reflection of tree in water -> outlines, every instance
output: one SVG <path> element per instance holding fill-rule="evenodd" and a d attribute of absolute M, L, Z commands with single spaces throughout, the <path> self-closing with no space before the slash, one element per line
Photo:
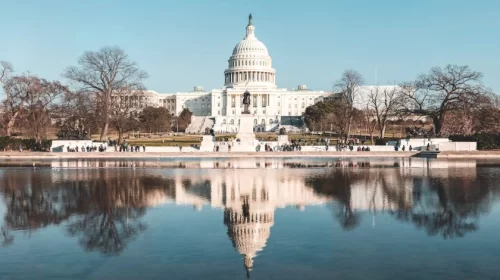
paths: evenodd
<path fill-rule="evenodd" d="M 418 191 L 414 192 L 414 207 L 409 210 L 401 210 L 392 213 L 398 220 L 413 223 L 417 228 L 425 230 L 429 236 L 434 236 L 439 235 L 446 239 L 449 238 L 462 237 L 469 233 L 478 230 L 478 222 L 480 214 L 488 211 L 489 207 L 488 194 L 490 190 L 487 183 L 476 182 L 475 178 L 468 178 L 451 176 L 444 179 L 435 177 L 429 179 L 429 189 L 430 193 L 426 194 Z"/>
<path fill-rule="evenodd" d="M 51 184 L 50 177 L 45 173 L 31 173 L 28 177 L 25 173 L 14 172 L 3 174 L 0 190 L 3 194 L 4 199 L 7 210 L 1 232 L 5 243 L 9 244 L 13 242 L 13 237 L 10 232 L 12 230 L 23 230 L 29 234 L 38 229 L 54 224 L 59 224 L 70 216 L 71 213 L 67 213 L 65 208 L 57 207 L 58 191 L 54 188 L 45 188 Z"/>
<path fill-rule="evenodd" d="M 2 238 L 1 247 L 6 247 L 12 244 L 14 240 L 14 238 L 10 231 L 7 227 L 3 226 L 0 229 L 0 233 L 2 234 Z"/>
<path fill-rule="evenodd" d="M 355 229 L 359 224 L 362 217 L 352 209 L 351 196 L 351 185 L 353 181 L 360 180 L 363 173 L 355 173 L 339 169 L 334 169 L 332 172 L 326 175 L 313 177 L 306 179 L 306 184 L 312 187 L 318 193 L 323 195 L 330 196 L 339 201 L 339 207 L 335 211 L 335 215 L 343 229 L 348 230 Z"/>
<path fill-rule="evenodd" d="M 442 177 L 404 177 L 399 169 L 373 169 L 367 170 L 335 169 L 327 175 L 308 178 L 306 183 L 317 192 L 332 197 L 339 202 L 340 207 L 335 214 L 344 229 L 349 230 L 357 227 L 361 217 L 352 206 L 352 186 L 361 184 L 374 189 L 370 193 L 374 199 L 378 192 L 382 192 L 383 201 L 392 205 L 384 209 L 390 209 L 389 213 L 399 220 L 414 224 L 417 228 L 426 230 L 427 234 L 432 236 L 439 235 L 445 238 L 463 237 L 467 233 L 472 232 L 478 229 L 478 221 L 480 214 L 488 211 L 489 204 L 488 195 L 490 191 L 490 183 L 474 176 L 463 176 L 463 170 L 446 169 L 446 174 Z M 404 185 L 413 184 L 413 192 L 410 204 L 407 199 L 409 194 Z M 372 207 L 371 201 L 368 210 L 375 212 L 378 207 Z M 424 187 L 428 180 L 428 189 Z"/>
<path fill-rule="evenodd" d="M 146 213 L 146 207 L 167 195 L 173 195 L 173 181 L 154 177 L 139 176 L 126 171 L 109 174 L 104 170 L 90 172 L 89 176 L 83 180 L 68 181 L 52 183 L 51 174 L 35 172 L 23 175 L 23 177 L 12 176 L 4 181 L 8 183 L 0 191 L 4 193 L 7 209 L 5 220 L 7 229 L 36 229 L 53 224 L 58 224 L 64 221 L 68 221 L 68 231 L 71 236 L 78 236 L 80 244 L 88 251 L 98 251 L 105 254 L 118 254 L 123 251 L 127 244 L 147 227 L 140 219 Z"/>

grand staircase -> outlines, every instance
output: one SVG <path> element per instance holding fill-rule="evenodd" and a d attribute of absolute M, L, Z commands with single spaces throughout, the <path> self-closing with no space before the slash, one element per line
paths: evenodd
<path fill-rule="evenodd" d="M 202 134 L 204 133 L 206 128 L 212 128 L 214 124 L 214 120 L 206 116 L 192 116 L 190 125 L 186 128 L 186 133 L 193 134 Z"/>

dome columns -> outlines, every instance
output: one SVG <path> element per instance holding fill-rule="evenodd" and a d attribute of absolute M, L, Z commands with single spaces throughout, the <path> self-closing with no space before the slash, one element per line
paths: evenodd
<path fill-rule="evenodd" d="M 225 75 L 225 84 L 244 85 L 248 82 L 275 84 L 275 74 L 271 72 L 255 70 L 256 71 L 242 71 L 234 70 L 236 71 L 227 72 Z"/>

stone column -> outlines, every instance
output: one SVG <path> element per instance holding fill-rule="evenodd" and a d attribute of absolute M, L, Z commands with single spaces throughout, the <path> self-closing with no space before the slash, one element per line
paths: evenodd
<path fill-rule="evenodd" d="M 238 94 L 233 95 L 235 96 L 235 115 L 239 115 L 241 110 L 240 105 L 241 107 L 240 102 L 241 104 L 240 95 Z"/>

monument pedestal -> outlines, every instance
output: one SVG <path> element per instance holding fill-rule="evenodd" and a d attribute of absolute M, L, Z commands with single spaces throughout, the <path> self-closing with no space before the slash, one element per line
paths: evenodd
<path fill-rule="evenodd" d="M 240 141 L 235 141 L 233 146 L 232 151 L 249 152 L 255 152 L 258 142 L 255 137 L 254 130 L 253 132 L 254 124 L 254 117 L 249 114 L 245 114 L 240 116 L 240 123 L 238 133 L 236 137 Z"/>
<path fill-rule="evenodd" d="M 214 149 L 215 144 L 216 140 L 215 136 L 207 135 L 203 135 L 203 137 L 202 141 L 200 145 L 200 151 L 205 152 L 212 152 Z"/>
<path fill-rule="evenodd" d="M 278 135 L 278 145 L 288 144 L 289 142 L 289 140 L 288 135 Z"/>

